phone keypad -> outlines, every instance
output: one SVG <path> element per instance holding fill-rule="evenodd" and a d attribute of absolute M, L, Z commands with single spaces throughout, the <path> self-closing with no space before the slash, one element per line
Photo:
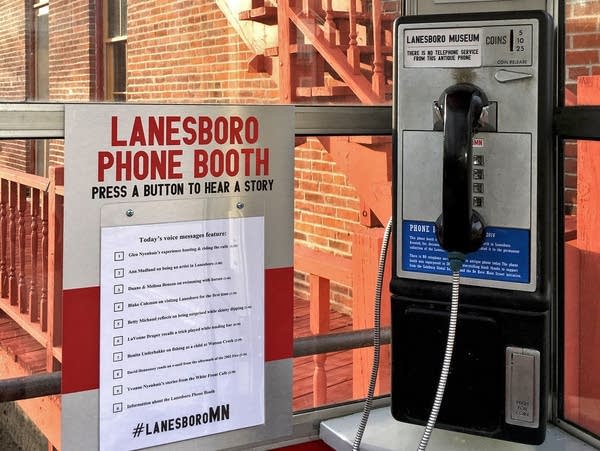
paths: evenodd
<path fill-rule="evenodd" d="M 483 184 L 484 176 L 484 156 L 480 154 L 473 154 L 473 165 L 475 166 L 472 174 L 474 182 L 472 186 L 472 191 L 474 195 L 472 199 L 472 203 L 473 207 L 478 208 L 484 207 L 484 182 Z"/>

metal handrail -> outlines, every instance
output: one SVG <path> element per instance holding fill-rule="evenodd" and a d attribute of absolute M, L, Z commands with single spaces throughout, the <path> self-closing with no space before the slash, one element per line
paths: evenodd
<path fill-rule="evenodd" d="M 354 349 L 372 346 L 373 342 L 373 329 L 363 329 L 350 332 L 309 336 L 295 339 L 293 346 L 293 357 L 299 357 Z M 37 374 L 32 375 L 0 380 L 0 402 L 6 402 L 52 395 L 59 395 L 61 391 L 62 371 Z M 391 329 L 389 327 L 381 329 L 381 344 L 390 344 L 391 334 Z"/>
<path fill-rule="evenodd" d="M 57 372 L 36 374 L 32 375 L 0 380 L 0 402 L 5 402 L 51 395 L 55 395 L 60 394 L 62 371 Z"/>
<path fill-rule="evenodd" d="M 317 354 L 341 351 L 373 346 L 373 329 L 363 329 L 350 332 L 337 333 L 333 334 L 315 335 L 294 339 L 293 352 L 293 356 L 296 357 L 308 356 Z M 391 341 L 391 327 L 381 328 L 381 344 L 389 344 Z"/>

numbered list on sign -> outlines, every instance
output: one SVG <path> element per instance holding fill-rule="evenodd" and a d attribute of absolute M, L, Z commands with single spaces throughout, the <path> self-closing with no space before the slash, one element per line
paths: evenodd
<path fill-rule="evenodd" d="M 254 217 L 101 228 L 100 412 L 100 449 L 134 449 L 227 431 L 264 423 L 264 221 L 262 217 Z"/>

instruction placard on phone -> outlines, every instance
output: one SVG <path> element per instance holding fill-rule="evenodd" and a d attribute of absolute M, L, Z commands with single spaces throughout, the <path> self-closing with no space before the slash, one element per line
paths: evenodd
<path fill-rule="evenodd" d="M 403 50 L 403 68 L 457 68 L 480 67 L 513 66 L 529 66 L 533 64 L 533 30 L 531 25 L 513 24 L 504 26 L 494 26 L 463 28 L 436 28 L 404 29 L 399 37 Z"/>
<path fill-rule="evenodd" d="M 530 262 L 529 258 L 530 236 L 530 230 L 498 227 L 487 227 L 485 241 L 480 249 L 468 255 L 461 269 L 461 275 L 472 278 L 505 282 L 530 283 Z M 412 221 L 404 220 L 402 235 L 402 270 L 407 271 L 430 274 L 451 275 L 448 260 L 447 252 L 440 247 L 435 234 L 435 223 L 424 221 Z"/>
<path fill-rule="evenodd" d="M 450 29 L 432 29 L 404 30 L 404 67 L 480 67 L 482 62 L 482 30 L 478 28 L 454 28 Z"/>
<path fill-rule="evenodd" d="M 236 218 L 110 227 L 101 228 L 100 424 L 100 449 L 135 449 L 257 425 L 264 424 L 264 217 Z"/>

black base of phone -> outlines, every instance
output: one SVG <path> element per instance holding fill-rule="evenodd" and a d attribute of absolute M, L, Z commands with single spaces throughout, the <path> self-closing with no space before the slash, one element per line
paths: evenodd
<path fill-rule="evenodd" d="M 531 428 L 512 425 L 505 422 L 505 350 L 509 345 L 539 350 L 541 354 L 541 369 L 547 372 L 547 343 L 543 341 L 548 327 L 548 312 L 519 312 L 478 306 L 460 305 L 456 339 L 450 373 L 436 427 L 451 430 L 529 444 L 539 444 L 544 441 L 547 406 L 545 377 L 541 377 L 540 398 L 540 427 Z M 417 301 L 399 296 L 392 296 L 392 321 L 394 325 L 392 335 L 392 415 L 399 421 L 424 425 L 427 421 L 438 384 L 447 338 L 449 319 L 449 303 Z"/>

